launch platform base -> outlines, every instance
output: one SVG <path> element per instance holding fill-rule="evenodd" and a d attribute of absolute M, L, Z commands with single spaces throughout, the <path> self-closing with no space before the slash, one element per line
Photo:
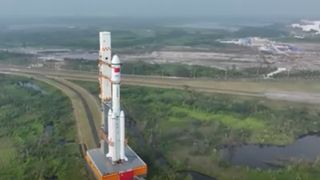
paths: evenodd
<path fill-rule="evenodd" d="M 143 160 L 129 147 L 127 146 L 125 150 L 128 161 L 118 164 L 113 164 L 110 158 L 105 157 L 105 156 L 101 149 L 94 149 L 88 150 L 86 156 L 86 160 L 91 169 L 97 178 L 97 179 L 102 180 L 133 180 L 135 176 L 136 177 L 142 176 L 146 176 L 147 172 L 147 166 Z"/>

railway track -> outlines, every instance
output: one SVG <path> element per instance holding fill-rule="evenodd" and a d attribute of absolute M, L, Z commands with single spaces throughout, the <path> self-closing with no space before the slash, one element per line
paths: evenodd
<path fill-rule="evenodd" d="M 99 141 L 98 132 L 95 126 L 93 115 L 93 114 L 90 109 L 88 103 L 85 99 L 81 93 L 71 86 L 66 83 L 63 82 L 56 79 L 51 79 L 54 81 L 68 88 L 72 91 L 79 96 L 79 97 L 81 101 L 84 106 L 85 110 L 85 113 L 87 117 L 87 119 L 89 123 L 89 127 L 93 137 L 95 145 L 98 147 L 99 145 Z"/>

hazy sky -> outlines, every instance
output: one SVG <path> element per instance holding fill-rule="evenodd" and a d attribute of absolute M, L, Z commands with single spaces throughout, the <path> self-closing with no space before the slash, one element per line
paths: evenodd
<path fill-rule="evenodd" d="M 233 15 L 248 16 L 248 15 L 263 16 L 269 15 L 276 16 L 301 16 L 305 17 L 310 16 L 315 16 L 320 17 L 320 0 L 0 0 L 0 17 L 9 16 L 142 16 L 147 17 L 170 16 L 206 16 L 225 15 L 229 16 Z"/>

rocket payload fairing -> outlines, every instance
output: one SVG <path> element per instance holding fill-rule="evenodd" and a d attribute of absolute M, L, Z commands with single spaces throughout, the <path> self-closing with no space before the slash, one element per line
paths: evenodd
<path fill-rule="evenodd" d="M 100 51 L 99 56 L 100 60 L 99 67 L 99 74 L 100 90 L 101 92 L 100 97 L 102 101 L 103 118 L 102 121 L 102 129 L 105 137 L 101 141 L 101 147 L 104 154 L 114 162 L 128 161 L 125 155 L 125 148 L 126 144 L 125 135 L 125 116 L 123 111 L 121 111 L 120 102 L 120 94 L 121 72 L 121 63 L 119 57 L 115 54 L 111 60 L 111 36 L 110 32 L 100 32 Z M 108 146 L 108 153 L 106 153 L 106 146 Z"/>

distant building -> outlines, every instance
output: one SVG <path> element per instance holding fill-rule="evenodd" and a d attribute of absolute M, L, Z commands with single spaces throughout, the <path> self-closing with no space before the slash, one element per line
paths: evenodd
<path fill-rule="evenodd" d="M 287 44 L 275 42 L 265 38 L 253 37 L 249 37 L 247 38 L 241 38 L 237 40 L 233 40 L 225 41 L 219 40 L 220 43 L 231 44 L 236 44 L 236 45 L 252 47 L 258 49 L 260 52 L 268 54 L 280 54 L 295 53 L 299 52 L 299 49 L 289 44 Z"/>
<path fill-rule="evenodd" d="M 320 35 L 320 21 L 312 21 L 304 20 L 300 23 L 302 24 L 292 24 L 291 26 L 292 28 L 296 28 L 300 29 L 305 32 L 311 32 L 311 33 L 313 32 L 318 35 Z"/>

